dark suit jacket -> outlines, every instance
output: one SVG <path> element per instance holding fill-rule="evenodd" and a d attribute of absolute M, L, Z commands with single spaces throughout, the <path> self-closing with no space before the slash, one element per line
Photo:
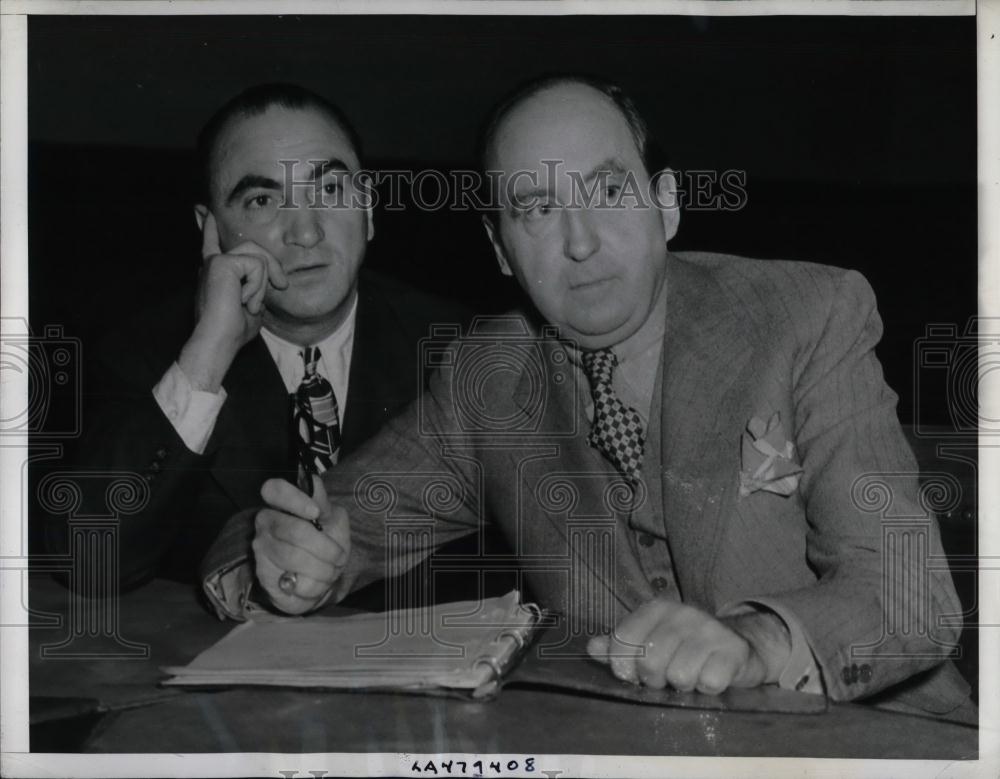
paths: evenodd
<path fill-rule="evenodd" d="M 74 462 L 84 470 L 137 472 L 149 487 L 149 501 L 139 513 L 122 518 L 119 528 L 121 586 L 132 587 L 157 574 L 194 582 L 198 563 L 226 519 L 241 509 L 260 505 L 259 488 L 267 478 L 294 473 L 294 446 L 289 395 L 260 335 L 240 350 L 223 382 L 227 396 L 204 454 L 195 454 L 186 447 L 153 398 L 152 389 L 176 357 L 193 328 L 193 296 L 171 298 L 107 338 L 94 355 L 85 355 L 90 371 L 84 433 Z M 343 421 L 342 455 L 348 455 L 416 395 L 420 384 L 419 343 L 434 322 L 459 323 L 467 318 L 464 309 L 365 270 L 361 275 L 346 411 Z M 49 546 L 64 553 L 67 530 L 56 521 L 49 528 Z M 89 504 L 102 513 L 103 494 L 85 495 L 84 512 Z"/>

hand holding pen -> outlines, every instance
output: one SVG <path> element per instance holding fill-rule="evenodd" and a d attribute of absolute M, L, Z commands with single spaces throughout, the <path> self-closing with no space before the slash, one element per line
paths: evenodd
<path fill-rule="evenodd" d="M 287 613 L 298 614 L 317 608 L 327 600 L 340 578 L 350 553 L 350 531 L 347 513 L 343 508 L 329 504 L 321 478 L 314 474 L 299 474 L 302 487 L 312 487 L 308 491 L 294 486 L 284 479 L 270 479 L 263 485 L 261 494 L 268 507 L 258 512 L 255 519 L 255 535 L 253 546 L 257 579 L 276 607 Z"/>
<path fill-rule="evenodd" d="M 313 476 L 315 475 L 314 469 L 301 461 L 297 469 L 296 485 L 301 492 L 310 497 L 314 494 Z M 286 594 L 294 593 L 297 583 L 297 574 L 293 571 L 284 571 L 278 581 L 279 589 Z M 319 532 L 323 532 L 323 526 L 318 517 L 309 521 Z"/>

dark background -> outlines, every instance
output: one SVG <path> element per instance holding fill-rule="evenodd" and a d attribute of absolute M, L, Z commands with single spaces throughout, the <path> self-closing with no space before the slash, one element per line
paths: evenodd
<path fill-rule="evenodd" d="M 808 260 L 859 269 L 874 286 L 887 329 L 879 351 L 890 384 L 899 392 L 901 421 L 914 421 L 914 345 L 930 322 L 958 323 L 960 330 L 976 310 L 975 18 L 828 18 L 552 17 L 35 17 L 29 23 L 30 310 L 34 333 L 53 323 L 85 342 L 140 306 L 195 278 L 199 243 L 191 208 L 195 194 L 191 146 L 201 124 L 224 100 L 251 84 L 271 80 L 291 80 L 325 94 L 344 108 L 364 138 L 366 162 L 372 168 L 473 168 L 475 132 L 492 103 L 518 81 L 545 71 L 589 71 L 618 82 L 635 98 L 676 169 L 746 170 L 747 205 L 739 212 L 686 210 L 673 249 L 707 249 L 767 258 Z M 501 278 L 474 212 L 379 212 L 368 262 L 435 292 L 466 298 L 491 311 L 509 306 L 515 289 Z M 949 422 L 943 388 L 925 379 L 919 412 L 923 421 Z"/>

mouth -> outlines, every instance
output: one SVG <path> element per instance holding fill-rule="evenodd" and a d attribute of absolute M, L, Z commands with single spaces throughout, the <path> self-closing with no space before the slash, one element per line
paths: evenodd
<path fill-rule="evenodd" d="M 285 271 L 286 276 L 290 278 L 303 277 L 311 275 L 326 269 L 326 264 L 319 263 L 299 266 Z"/>
<path fill-rule="evenodd" d="M 612 282 L 614 278 L 609 277 L 592 280 L 589 280 L 577 282 L 570 285 L 570 289 L 573 291 L 580 291 L 585 292 L 599 289 L 605 285 Z"/>

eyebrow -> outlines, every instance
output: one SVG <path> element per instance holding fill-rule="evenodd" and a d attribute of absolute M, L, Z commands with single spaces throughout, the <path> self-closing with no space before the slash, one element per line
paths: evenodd
<path fill-rule="evenodd" d="M 272 178 L 255 174 L 247 174 L 240 179 L 227 196 L 225 203 L 228 206 L 249 190 L 258 188 L 279 191 L 281 190 L 282 186 L 279 182 Z"/>
<path fill-rule="evenodd" d="M 600 173 L 607 172 L 611 174 L 622 173 L 626 172 L 626 168 L 620 160 L 616 158 L 607 158 L 594 167 L 584 177 L 584 181 L 589 181 L 595 177 Z"/>
<path fill-rule="evenodd" d="M 225 202 L 227 207 L 250 189 L 263 189 L 275 191 L 281 191 L 283 187 L 282 183 L 270 177 L 257 174 L 246 174 L 237 182 L 228 195 Z M 315 182 L 331 171 L 345 172 L 350 171 L 347 163 L 337 158 L 332 158 L 325 160 L 314 160 L 309 162 L 313 168 L 305 180 L 294 179 L 294 183 Z"/>
<path fill-rule="evenodd" d="M 606 172 L 612 175 L 626 172 L 626 168 L 618 158 L 607 158 L 595 166 L 581 178 L 583 183 L 588 183 L 595 178 L 598 174 Z M 529 198 L 536 198 L 552 194 L 549 188 L 539 186 L 517 194 L 516 196 L 520 201 Z"/>
<path fill-rule="evenodd" d="M 309 180 L 314 181 L 320 178 L 330 171 L 343 172 L 349 172 L 349 167 L 346 162 L 338 158 L 332 158 L 322 161 L 314 160 L 309 162 L 314 166 Z"/>

